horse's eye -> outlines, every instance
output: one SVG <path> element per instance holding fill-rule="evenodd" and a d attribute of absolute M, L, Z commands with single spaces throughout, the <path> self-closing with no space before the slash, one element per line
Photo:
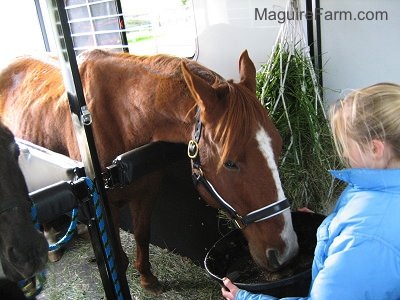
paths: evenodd
<path fill-rule="evenodd" d="M 238 165 L 234 162 L 230 160 L 229 160 L 225 162 L 224 165 L 227 169 L 232 170 L 239 170 L 239 169 Z"/>

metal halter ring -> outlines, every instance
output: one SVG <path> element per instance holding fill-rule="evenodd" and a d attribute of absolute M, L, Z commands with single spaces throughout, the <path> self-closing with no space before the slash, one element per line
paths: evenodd
<path fill-rule="evenodd" d="M 198 145 L 198 143 L 194 140 L 190 140 L 188 144 L 187 155 L 188 153 L 189 158 L 191 158 L 192 159 L 197 157 L 199 148 Z"/>

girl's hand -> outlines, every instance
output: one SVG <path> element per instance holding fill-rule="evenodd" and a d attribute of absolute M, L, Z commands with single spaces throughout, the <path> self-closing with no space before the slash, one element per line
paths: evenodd
<path fill-rule="evenodd" d="M 225 277 L 223 280 L 224 287 L 221 288 L 222 294 L 223 297 L 228 300 L 234 300 L 236 295 L 238 291 L 238 287 L 232 283 L 229 279 Z"/>
<path fill-rule="evenodd" d="M 301 207 L 303 208 L 299 208 L 298 211 L 301 212 L 313 213 L 315 212 L 306 207 Z"/>

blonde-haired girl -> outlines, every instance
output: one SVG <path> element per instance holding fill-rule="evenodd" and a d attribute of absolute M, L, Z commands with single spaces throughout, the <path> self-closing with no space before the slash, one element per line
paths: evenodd
<path fill-rule="evenodd" d="M 331 171 L 332 175 L 348 184 L 339 199 L 333 212 L 323 222 L 317 231 L 317 242 L 312 270 L 312 281 L 308 297 L 291 299 L 400 299 L 400 85 L 388 83 L 380 83 L 353 92 L 330 108 L 330 121 L 336 148 L 343 161 L 349 168 L 343 170 Z M 222 294 L 227 300 L 254 300 L 277 299 L 268 295 L 253 294 L 237 288 L 229 279 L 225 278 Z"/>

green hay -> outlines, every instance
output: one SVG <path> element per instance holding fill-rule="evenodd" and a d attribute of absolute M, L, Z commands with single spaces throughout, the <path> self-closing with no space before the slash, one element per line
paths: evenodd
<path fill-rule="evenodd" d="M 268 111 L 271 118 L 282 136 L 283 142 L 283 150 L 280 158 L 279 169 L 282 182 L 285 193 L 291 202 L 293 211 L 304 206 L 320 213 L 327 214 L 336 200 L 338 194 L 343 187 L 333 180 L 327 170 L 341 168 L 340 163 L 335 150 L 322 98 L 322 87 L 319 82 L 311 59 L 302 20 L 296 18 L 286 20 L 281 26 L 273 50 L 266 63 L 257 73 L 257 96 Z M 297 15 L 301 11 L 301 0 L 288 0 L 286 5 L 285 12 Z"/>
<path fill-rule="evenodd" d="M 147 293 L 142 289 L 139 283 L 139 274 L 131 264 L 134 258 L 135 244 L 133 235 L 121 230 L 121 240 L 125 251 L 128 255 L 130 262 L 127 273 L 127 279 L 131 294 L 133 299 L 142 300 L 163 299 L 167 300 L 214 299 L 221 299 L 219 285 L 209 277 L 204 269 L 196 265 L 189 259 L 178 255 L 165 249 L 150 245 L 150 260 L 152 264 L 154 273 L 159 279 L 164 289 L 164 293 L 158 296 L 154 296 Z M 53 263 L 48 263 L 47 268 L 47 281 L 43 290 L 38 300 L 58 300 L 62 299 L 75 300 L 83 300 L 106 299 L 97 265 L 94 259 L 94 253 L 90 241 L 81 237 L 76 237 L 69 245 L 60 261 Z"/>
<path fill-rule="evenodd" d="M 324 214 L 328 213 L 331 207 L 336 200 L 340 188 L 327 171 L 339 167 L 339 162 L 333 143 L 329 126 L 319 94 L 323 87 L 317 86 L 311 75 L 314 71 L 310 62 L 304 54 L 304 50 L 295 48 L 289 52 L 287 45 L 277 44 L 267 64 L 260 69 L 257 74 L 257 95 L 266 109 L 281 135 L 283 140 L 283 148 L 279 166 L 280 173 L 286 196 L 291 200 L 293 210 L 302 207 L 308 207 L 313 210 Z M 285 70 L 285 78 L 283 86 L 281 86 L 282 70 Z"/>

